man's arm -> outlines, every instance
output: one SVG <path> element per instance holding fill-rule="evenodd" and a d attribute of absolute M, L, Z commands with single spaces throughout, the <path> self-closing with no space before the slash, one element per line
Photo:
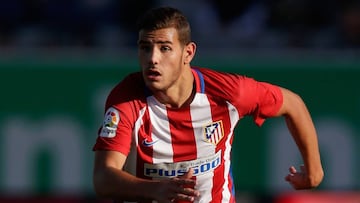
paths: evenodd
<path fill-rule="evenodd" d="M 286 89 L 282 88 L 281 89 L 283 96 L 283 103 L 277 115 L 278 116 L 284 116 L 289 130 L 299 149 L 302 156 L 304 162 L 304 166 L 300 167 L 300 171 L 297 171 L 293 165 L 289 169 L 289 174 L 284 178 L 296 189 L 308 189 L 316 187 L 320 184 L 323 178 L 324 174 L 320 158 L 320 154 L 318 144 L 317 134 L 310 114 L 306 106 L 301 97 L 294 93 Z"/>
<path fill-rule="evenodd" d="M 193 171 L 191 170 L 183 176 L 175 178 L 158 181 L 149 180 L 138 178 L 122 170 L 126 160 L 126 156 L 120 152 L 112 151 L 96 151 L 95 154 L 93 177 L 94 188 L 97 195 L 114 199 L 128 200 L 132 201 L 144 199 L 158 200 L 160 202 L 170 202 L 175 199 L 190 201 L 193 201 L 195 197 L 199 195 L 197 191 L 191 188 L 184 188 L 188 185 L 193 185 L 196 183 L 191 178 Z"/>

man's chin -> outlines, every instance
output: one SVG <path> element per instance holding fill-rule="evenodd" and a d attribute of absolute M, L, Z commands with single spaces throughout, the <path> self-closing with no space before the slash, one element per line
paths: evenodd
<path fill-rule="evenodd" d="M 146 84 L 149 89 L 154 92 L 161 91 L 163 89 L 159 83 L 160 82 L 156 82 L 152 81 L 151 82 L 147 81 Z"/>

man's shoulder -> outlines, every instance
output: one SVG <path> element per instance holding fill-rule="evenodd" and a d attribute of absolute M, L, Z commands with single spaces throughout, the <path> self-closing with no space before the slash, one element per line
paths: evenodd
<path fill-rule="evenodd" d="M 191 67 L 202 75 L 205 82 L 215 82 L 215 84 L 218 84 L 224 82 L 228 82 L 236 80 L 243 77 L 242 75 L 229 72 L 221 71 L 223 70 L 214 69 L 203 67 Z"/>
<path fill-rule="evenodd" d="M 193 66 L 192 69 L 196 70 L 200 72 L 204 75 L 206 75 L 213 76 L 211 75 L 220 76 L 224 76 L 226 77 L 228 75 L 238 75 L 240 74 L 235 74 L 230 72 L 226 72 L 222 70 L 218 69 L 214 69 L 206 67 Z"/>
<path fill-rule="evenodd" d="M 193 69 L 202 73 L 203 74 L 209 74 L 213 73 L 217 74 L 218 72 L 218 71 L 207 67 L 193 66 L 192 65 L 192 69 Z"/>

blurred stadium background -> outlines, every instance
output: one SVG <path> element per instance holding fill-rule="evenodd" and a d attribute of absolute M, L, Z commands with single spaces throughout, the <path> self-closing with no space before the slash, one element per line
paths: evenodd
<path fill-rule="evenodd" d="M 92 165 L 93 157 L 92 146 L 95 142 L 97 130 L 102 121 L 103 105 L 109 89 L 128 73 L 138 69 L 136 54 L 136 42 L 137 34 L 134 27 L 137 16 L 150 7 L 162 5 L 175 6 L 184 11 L 191 21 L 194 40 L 198 45 L 197 57 L 193 64 L 231 72 L 240 73 L 287 87 L 302 95 L 310 110 L 317 128 L 325 172 L 325 180 L 318 189 L 311 191 L 294 192 L 283 179 L 290 164 L 301 164 L 300 156 L 282 121 L 278 119 L 268 120 L 262 128 L 257 128 L 250 119 L 242 120 L 236 132 L 233 150 L 233 170 L 239 203 L 360 203 L 360 146 L 360 122 L 358 116 L 360 112 L 360 92 L 358 88 L 360 73 L 360 1 L 320 0 L 316 1 L 304 0 L 204 0 L 182 1 L 160 0 L 74 0 L 2 0 L 0 6 L 0 152 L 0 202 L 67 202 L 71 203 L 90 202 L 110 202 L 96 197 L 92 189 Z"/>

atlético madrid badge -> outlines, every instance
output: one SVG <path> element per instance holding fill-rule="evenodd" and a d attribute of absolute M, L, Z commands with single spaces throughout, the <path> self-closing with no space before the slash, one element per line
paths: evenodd
<path fill-rule="evenodd" d="M 219 143 L 220 141 L 224 136 L 223 125 L 221 120 L 219 121 L 217 121 L 205 126 L 204 129 L 204 133 L 205 141 L 206 141 L 215 145 Z"/>
<path fill-rule="evenodd" d="M 115 136 L 117 127 L 120 120 L 119 113 L 115 108 L 111 107 L 106 111 L 105 115 L 101 131 L 100 132 L 100 136 L 102 137 L 106 137 L 111 138 Z"/>

